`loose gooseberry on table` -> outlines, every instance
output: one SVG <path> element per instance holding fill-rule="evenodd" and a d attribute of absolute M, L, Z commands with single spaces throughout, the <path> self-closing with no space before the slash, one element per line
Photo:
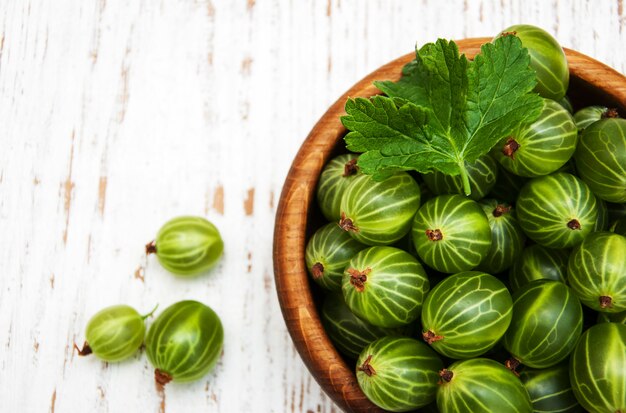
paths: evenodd
<path fill-rule="evenodd" d="M 74 346 L 80 356 L 85 356 L 93 353 L 99 359 L 109 362 L 121 361 L 134 355 L 143 343 L 146 330 L 144 320 L 152 315 L 158 306 L 148 313 L 142 316 L 134 308 L 127 305 L 114 305 L 103 309 L 91 317 L 87 325 L 85 336 L 86 340 L 81 350 L 74 343 Z"/>
<path fill-rule="evenodd" d="M 165 385 L 171 381 L 186 382 L 198 380 L 208 373 L 216 364 L 222 351 L 224 336 L 224 330 L 219 316 L 208 306 L 197 301 L 185 300 L 173 304 L 164 310 L 153 322 L 146 337 L 146 352 L 149 360 L 155 368 L 155 380 L 158 385 Z"/>
<path fill-rule="evenodd" d="M 170 272 L 179 276 L 195 276 L 207 271 L 216 265 L 223 252 L 224 244 L 218 229 L 215 225 L 203 217 L 193 216 L 179 216 L 168 221 L 160 228 L 155 239 L 146 245 L 146 254 L 156 254 L 160 264 Z"/>

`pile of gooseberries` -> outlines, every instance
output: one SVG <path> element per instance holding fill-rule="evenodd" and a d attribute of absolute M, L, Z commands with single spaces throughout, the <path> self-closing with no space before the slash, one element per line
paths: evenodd
<path fill-rule="evenodd" d="M 435 172 L 424 174 L 400 171 L 381 181 L 359 172 L 358 154 L 347 153 L 330 160 L 322 172 L 317 189 L 317 204 L 328 222 L 311 235 L 306 248 L 306 264 L 312 280 L 324 294 L 320 315 L 329 338 L 355 369 L 357 382 L 368 399 L 383 409 L 398 412 L 420 409 L 454 413 L 558 411 L 626 412 L 626 152 L 626 120 L 619 118 L 616 110 L 597 105 L 573 110 L 567 95 L 569 72 L 563 48 L 545 30 L 521 24 L 503 31 L 518 36 L 529 51 L 538 81 L 535 91 L 545 99 L 541 116 L 498 143 L 490 152 L 467 166 L 472 196 L 465 196 L 460 178 Z"/>

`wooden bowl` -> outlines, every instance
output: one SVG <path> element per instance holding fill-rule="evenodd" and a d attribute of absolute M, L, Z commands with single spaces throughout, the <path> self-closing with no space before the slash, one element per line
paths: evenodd
<path fill-rule="evenodd" d="M 330 158 L 341 151 L 344 146 L 342 138 L 346 132 L 340 121 L 340 117 L 345 114 L 344 106 L 348 97 L 369 97 L 380 92 L 372 84 L 374 80 L 399 80 L 403 66 L 414 58 L 414 53 L 410 53 L 383 66 L 361 80 L 335 102 L 315 125 L 298 152 L 286 179 L 279 202 L 275 224 L 273 253 L 275 278 L 279 302 L 289 331 L 296 347 L 308 368 L 325 392 L 344 410 L 358 412 L 382 411 L 369 401 L 359 388 L 352 365 L 348 365 L 336 350 L 323 329 L 316 305 L 319 292 L 310 283 L 305 264 L 305 246 L 309 235 L 322 224 L 315 200 L 315 192 L 318 179 L 323 167 Z M 618 108 L 622 117 L 626 114 L 626 77 L 596 60 L 574 51 L 565 49 L 570 68 L 570 86 L 568 94 L 576 107 L 595 104 Z M 481 45 L 491 40 L 487 38 L 464 39 L 457 43 L 461 52 L 472 58 L 480 49 Z"/>

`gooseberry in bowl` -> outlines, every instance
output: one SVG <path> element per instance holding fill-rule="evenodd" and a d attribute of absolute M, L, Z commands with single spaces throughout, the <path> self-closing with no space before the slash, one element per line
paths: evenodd
<path fill-rule="evenodd" d="M 316 200 L 316 192 L 322 171 L 331 159 L 347 153 L 344 140 L 349 130 L 342 122 L 348 98 L 366 98 L 379 95 L 381 91 L 372 83 L 381 79 L 400 80 L 405 66 L 415 60 L 415 53 L 410 53 L 381 67 L 358 83 L 335 102 L 314 127 L 300 149 L 286 178 L 277 211 L 274 234 L 274 270 L 278 297 L 286 324 L 296 347 L 309 370 L 327 394 L 344 410 L 362 412 L 380 411 L 380 406 L 369 400 L 358 384 L 356 366 L 350 357 L 343 357 L 334 346 L 320 319 L 320 309 L 327 293 L 308 275 L 305 253 L 306 244 L 317 230 L 327 224 Z M 543 97 L 559 101 L 567 93 L 575 110 L 591 105 L 601 105 L 615 109 L 623 116 L 626 112 L 626 78 L 608 67 L 575 51 L 564 49 L 565 60 L 555 59 L 559 65 L 566 63 L 565 72 L 559 70 L 559 77 L 545 88 L 553 91 L 553 95 Z M 553 207 L 535 204 L 514 205 L 520 227 L 531 231 L 525 234 L 532 242 L 542 242 L 547 250 L 577 247 L 584 239 L 589 226 L 595 227 L 598 216 L 597 200 L 589 190 L 590 195 L 577 200 L 580 216 L 565 216 L 566 206 L 560 205 L 552 218 L 559 226 L 551 236 L 543 236 L 547 230 L 533 215 L 533 209 Z M 437 396 L 440 406 L 449 406 L 472 391 L 464 381 L 466 373 L 468 378 L 496 375 L 496 381 L 485 381 L 486 388 L 504 382 L 508 383 L 507 397 L 519 401 L 520 411 L 532 411 L 530 400 L 518 378 L 500 363 L 474 359 L 455 363 L 446 361 L 444 372 L 439 371 L 440 381 L 448 383 L 449 394 Z M 489 190 L 498 205 L 515 198 L 532 180 L 574 172 L 576 165 L 569 162 L 547 175 L 517 179 L 499 164 L 495 185 Z M 482 46 L 492 40 L 484 38 L 457 41 L 458 50 L 472 60 Z M 480 239 L 485 238 L 485 248 L 476 254 L 477 266 L 490 252 L 492 231 L 486 218 L 481 224 Z M 367 170 L 362 169 L 353 179 L 369 183 L 358 189 L 362 199 L 367 199 L 367 189 L 384 180 L 382 175 L 368 182 Z M 385 241 L 389 247 L 408 244 L 403 227 Z M 566 151 L 571 151 L 573 121 L 557 108 L 553 110 L 568 121 Z M 376 155 L 361 154 L 356 165 L 387 161 Z M 624 208 L 620 204 L 608 204 L 610 226 Z M 399 159 L 411 151 L 411 143 L 407 140 L 406 144 L 397 146 L 393 155 Z M 422 177 L 399 166 L 392 173 L 408 174 L 424 189 Z M 431 280 L 440 280 L 446 276 L 422 262 L 424 268 Z M 590 186 L 582 180 L 573 182 L 567 177 L 567 188 L 584 188 Z M 359 243 L 381 245 L 371 241 L 378 234 L 363 233 Z M 367 107 L 371 114 L 381 113 L 383 99 Z M 405 109 L 400 116 L 428 116 L 432 114 Z M 419 208 L 426 204 L 424 191 L 420 189 L 420 198 L 412 220 L 417 216 Z M 461 178 L 463 192 L 467 194 L 471 178 Z M 526 273 L 519 281 L 520 285 L 537 277 Z M 574 218 L 583 230 L 567 227 Z M 458 186 L 453 187 L 446 183 L 442 191 L 458 191 Z M 371 358 L 369 364 L 362 360 L 360 366 L 367 370 L 369 365 L 376 369 Z M 393 101 L 401 107 L 404 98 L 398 97 Z M 357 146 L 359 136 L 352 135 L 352 144 Z M 365 117 L 356 119 L 350 122 L 369 122 Z M 543 193 L 541 185 L 533 185 L 536 191 Z M 344 228 L 350 229 L 350 222 L 343 220 Z M 508 279 L 506 273 L 499 276 L 500 281 Z M 379 331 L 368 336 L 368 341 L 378 335 Z M 359 284 L 359 274 L 355 274 L 355 284 Z M 525 355 L 510 346 L 523 359 Z M 354 105 L 366 104 L 356 99 Z M 360 274 L 368 268 L 358 268 Z M 482 212 L 483 208 L 477 204 L 477 210 Z M 346 212 L 345 219 L 353 219 Z M 358 233 L 348 231 L 352 237 Z M 578 227 L 573 221 L 569 226 Z M 429 286 L 434 290 L 436 282 Z M 353 222 L 358 229 L 356 217 Z"/>

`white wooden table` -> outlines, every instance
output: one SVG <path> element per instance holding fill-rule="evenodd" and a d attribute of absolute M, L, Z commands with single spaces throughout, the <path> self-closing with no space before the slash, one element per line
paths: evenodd
<path fill-rule="evenodd" d="M 332 412 L 338 410 L 310 376 L 291 343 L 276 300 L 271 259 L 273 222 L 277 201 L 287 169 L 305 136 L 330 103 L 357 80 L 384 63 L 438 37 L 457 38 L 493 35 L 510 24 L 524 22 L 540 25 L 557 36 L 564 46 L 575 48 L 626 73 L 626 12 L 623 0 L 555 1 L 533 0 L 503 1 L 193 0 L 78 1 L 1 0 L 0 11 L 0 411 L 23 412 Z M 144 353 L 120 364 L 104 364 L 93 357 L 79 358 L 72 350 L 73 343 L 82 343 L 87 319 L 101 307 L 125 302 L 146 313 L 158 302 L 162 309 L 180 299 L 198 299 L 217 310 L 225 325 L 225 351 L 215 371 L 195 384 L 170 384 L 162 395 L 155 390 L 152 370 Z M 221 264 L 209 275 L 187 280 L 172 277 L 152 257 L 146 259 L 143 247 L 167 219 L 182 214 L 204 215 L 221 228 L 226 248 Z"/>

